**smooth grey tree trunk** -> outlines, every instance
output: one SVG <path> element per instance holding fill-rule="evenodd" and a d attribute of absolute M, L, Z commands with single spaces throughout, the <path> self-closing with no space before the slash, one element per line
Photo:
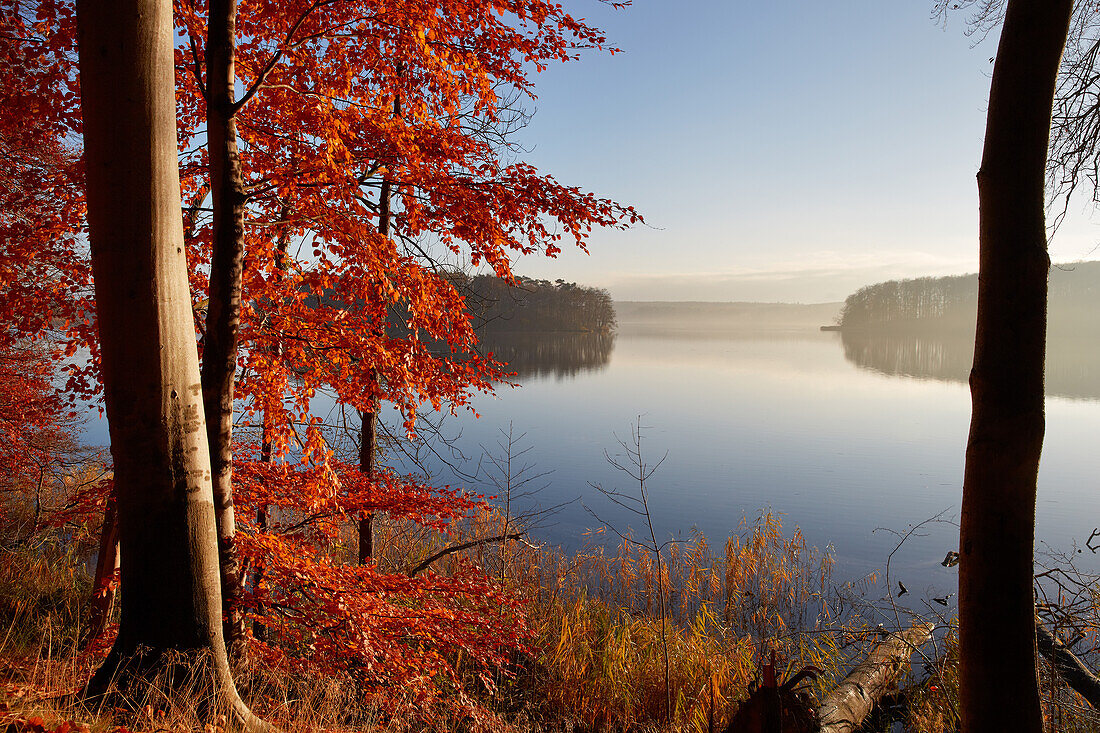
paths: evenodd
<path fill-rule="evenodd" d="M 965 733 L 1004 732 L 1040 733 L 1042 724 L 1035 660 L 1035 636 L 1032 579 L 1036 481 L 1044 433 L 1044 371 L 1048 269 L 1044 187 L 1047 149 L 1055 84 L 1072 9 L 1072 0 L 1009 0 L 992 78 L 985 143 L 978 181 L 980 204 L 980 270 L 975 354 L 970 379 L 973 409 L 966 455 L 960 539 L 960 668 L 961 730 Z"/>
<path fill-rule="evenodd" d="M 105 397 L 114 463 L 122 563 L 121 621 L 115 646 L 88 686 L 91 696 L 104 692 L 109 684 L 138 683 L 142 674 L 161 664 L 166 652 L 179 652 L 211 667 L 224 703 L 245 728 L 265 729 L 240 700 L 229 670 L 222 631 L 221 599 L 212 489 L 193 318 L 184 249 L 177 154 L 172 5 L 169 0 L 79 0 L 77 6 L 88 213 Z"/>

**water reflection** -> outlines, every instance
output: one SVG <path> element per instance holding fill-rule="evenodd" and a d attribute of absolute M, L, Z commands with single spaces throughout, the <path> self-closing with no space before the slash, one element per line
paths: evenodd
<path fill-rule="evenodd" d="M 965 331 L 929 333 L 899 333 L 843 331 L 841 338 L 846 359 L 861 368 L 887 375 L 967 383 L 973 357 L 973 334 Z M 1066 332 L 1054 332 L 1049 336 L 1047 348 L 1046 395 L 1094 401 L 1100 400 L 1100 340 Z"/>
<path fill-rule="evenodd" d="M 973 337 L 958 333 L 949 335 L 876 333 L 845 331 L 841 333 L 845 358 L 859 367 L 890 376 L 902 376 L 949 381 L 967 381 L 973 355 Z"/>
<path fill-rule="evenodd" d="M 504 332 L 481 335 L 481 347 L 484 352 L 492 352 L 496 359 L 508 364 L 511 370 L 517 373 L 517 380 L 537 379 L 552 377 L 559 379 L 573 378 L 583 373 L 600 371 L 607 368 L 616 338 L 616 333 L 566 333 Z"/>

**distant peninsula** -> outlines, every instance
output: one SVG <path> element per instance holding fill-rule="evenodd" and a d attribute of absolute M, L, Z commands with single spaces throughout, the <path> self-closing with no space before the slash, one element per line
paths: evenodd
<path fill-rule="evenodd" d="M 610 295 L 605 289 L 583 286 L 560 279 L 553 281 L 517 276 L 513 285 L 496 276 L 480 275 L 470 278 L 465 278 L 456 285 L 465 297 L 475 330 L 482 333 L 505 332 L 546 333 L 607 333 L 615 329 L 616 322 L 616 310 Z"/>
<path fill-rule="evenodd" d="M 932 277 L 885 281 L 861 288 L 847 298 L 833 326 L 824 326 L 822 330 L 865 331 L 973 331 L 976 322 L 978 282 L 976 273 L 956 276 Z M 1100 261 L 1052 265 L 1049 276 L 1048 313 L 1049 330 L 1079 332 L 1083 330 L 1100 330 L 1100 311 L 1096 306 L 1100 293 Z"/>

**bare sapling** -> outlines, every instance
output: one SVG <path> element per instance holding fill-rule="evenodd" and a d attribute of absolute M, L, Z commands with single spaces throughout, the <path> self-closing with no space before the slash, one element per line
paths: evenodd
<path fill-rule="evenodd" d="M 657 541 L 650 505 L 647 482 L 668 457 L 667 451 L 655 464 L 646 463 L 642 446 L 642 435 L 644 428 L 639 415 L 631 430 L 630 442 L 615 438 L 625 453 L 622 457 L 612 455 L 605 450 L 605 457 L 609 464 L 635 481 L 637 485 L 637 494 L 604 487 L 598 484 L 591 485 L 616 505 L 643 519 L 648 535 L 648 540 L 639 541 L 629 533 L 624 533 L 602 519 L 590 509 L 586 508 L 599 522 L 617 535 L 622 542 L 639 547 L 652 555 L 657 567 L 657 586 L 661 644 L 664 666 L 665 710 L 667 723 L 672 721 L 670 670 L 667 633 L 667 603 L 663 551 L 670 545 L 678 541 L 671 538 L 662 542 Z"/>

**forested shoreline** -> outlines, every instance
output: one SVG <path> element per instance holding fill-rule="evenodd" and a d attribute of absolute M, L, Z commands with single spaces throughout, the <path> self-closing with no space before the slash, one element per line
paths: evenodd
<path fill-rule="evenodd" d="M 607 289 L 583 286 L 560 279 L 552 281 L 516 275 L 513 283 L 492 275 L 478 275 L 474 277 L 455 276 L 455 284 L 465 296 L 466 305 L 476 331 L 484 333 L 517 332 L 588 332 L 607 333 L 613 330 L 616 324 L 615 306 Z"/>
<path fill-rule="evenodd" d="M 886 281 L 866 286 L 847 296 L 836 324 L 843 330 L 929 330 L 973 332 L 977 312 L 978 282 L 977 273 L 954 276 L 930 277 Z M 1100 295 L 1100 261 L 1090 261 L 1051 265 L 1049 277 L 1048 329 L 1053 332 L 1064 331 L 1072 333 L 1100 329 L 1100 314 L 1095 305 Z"/>

